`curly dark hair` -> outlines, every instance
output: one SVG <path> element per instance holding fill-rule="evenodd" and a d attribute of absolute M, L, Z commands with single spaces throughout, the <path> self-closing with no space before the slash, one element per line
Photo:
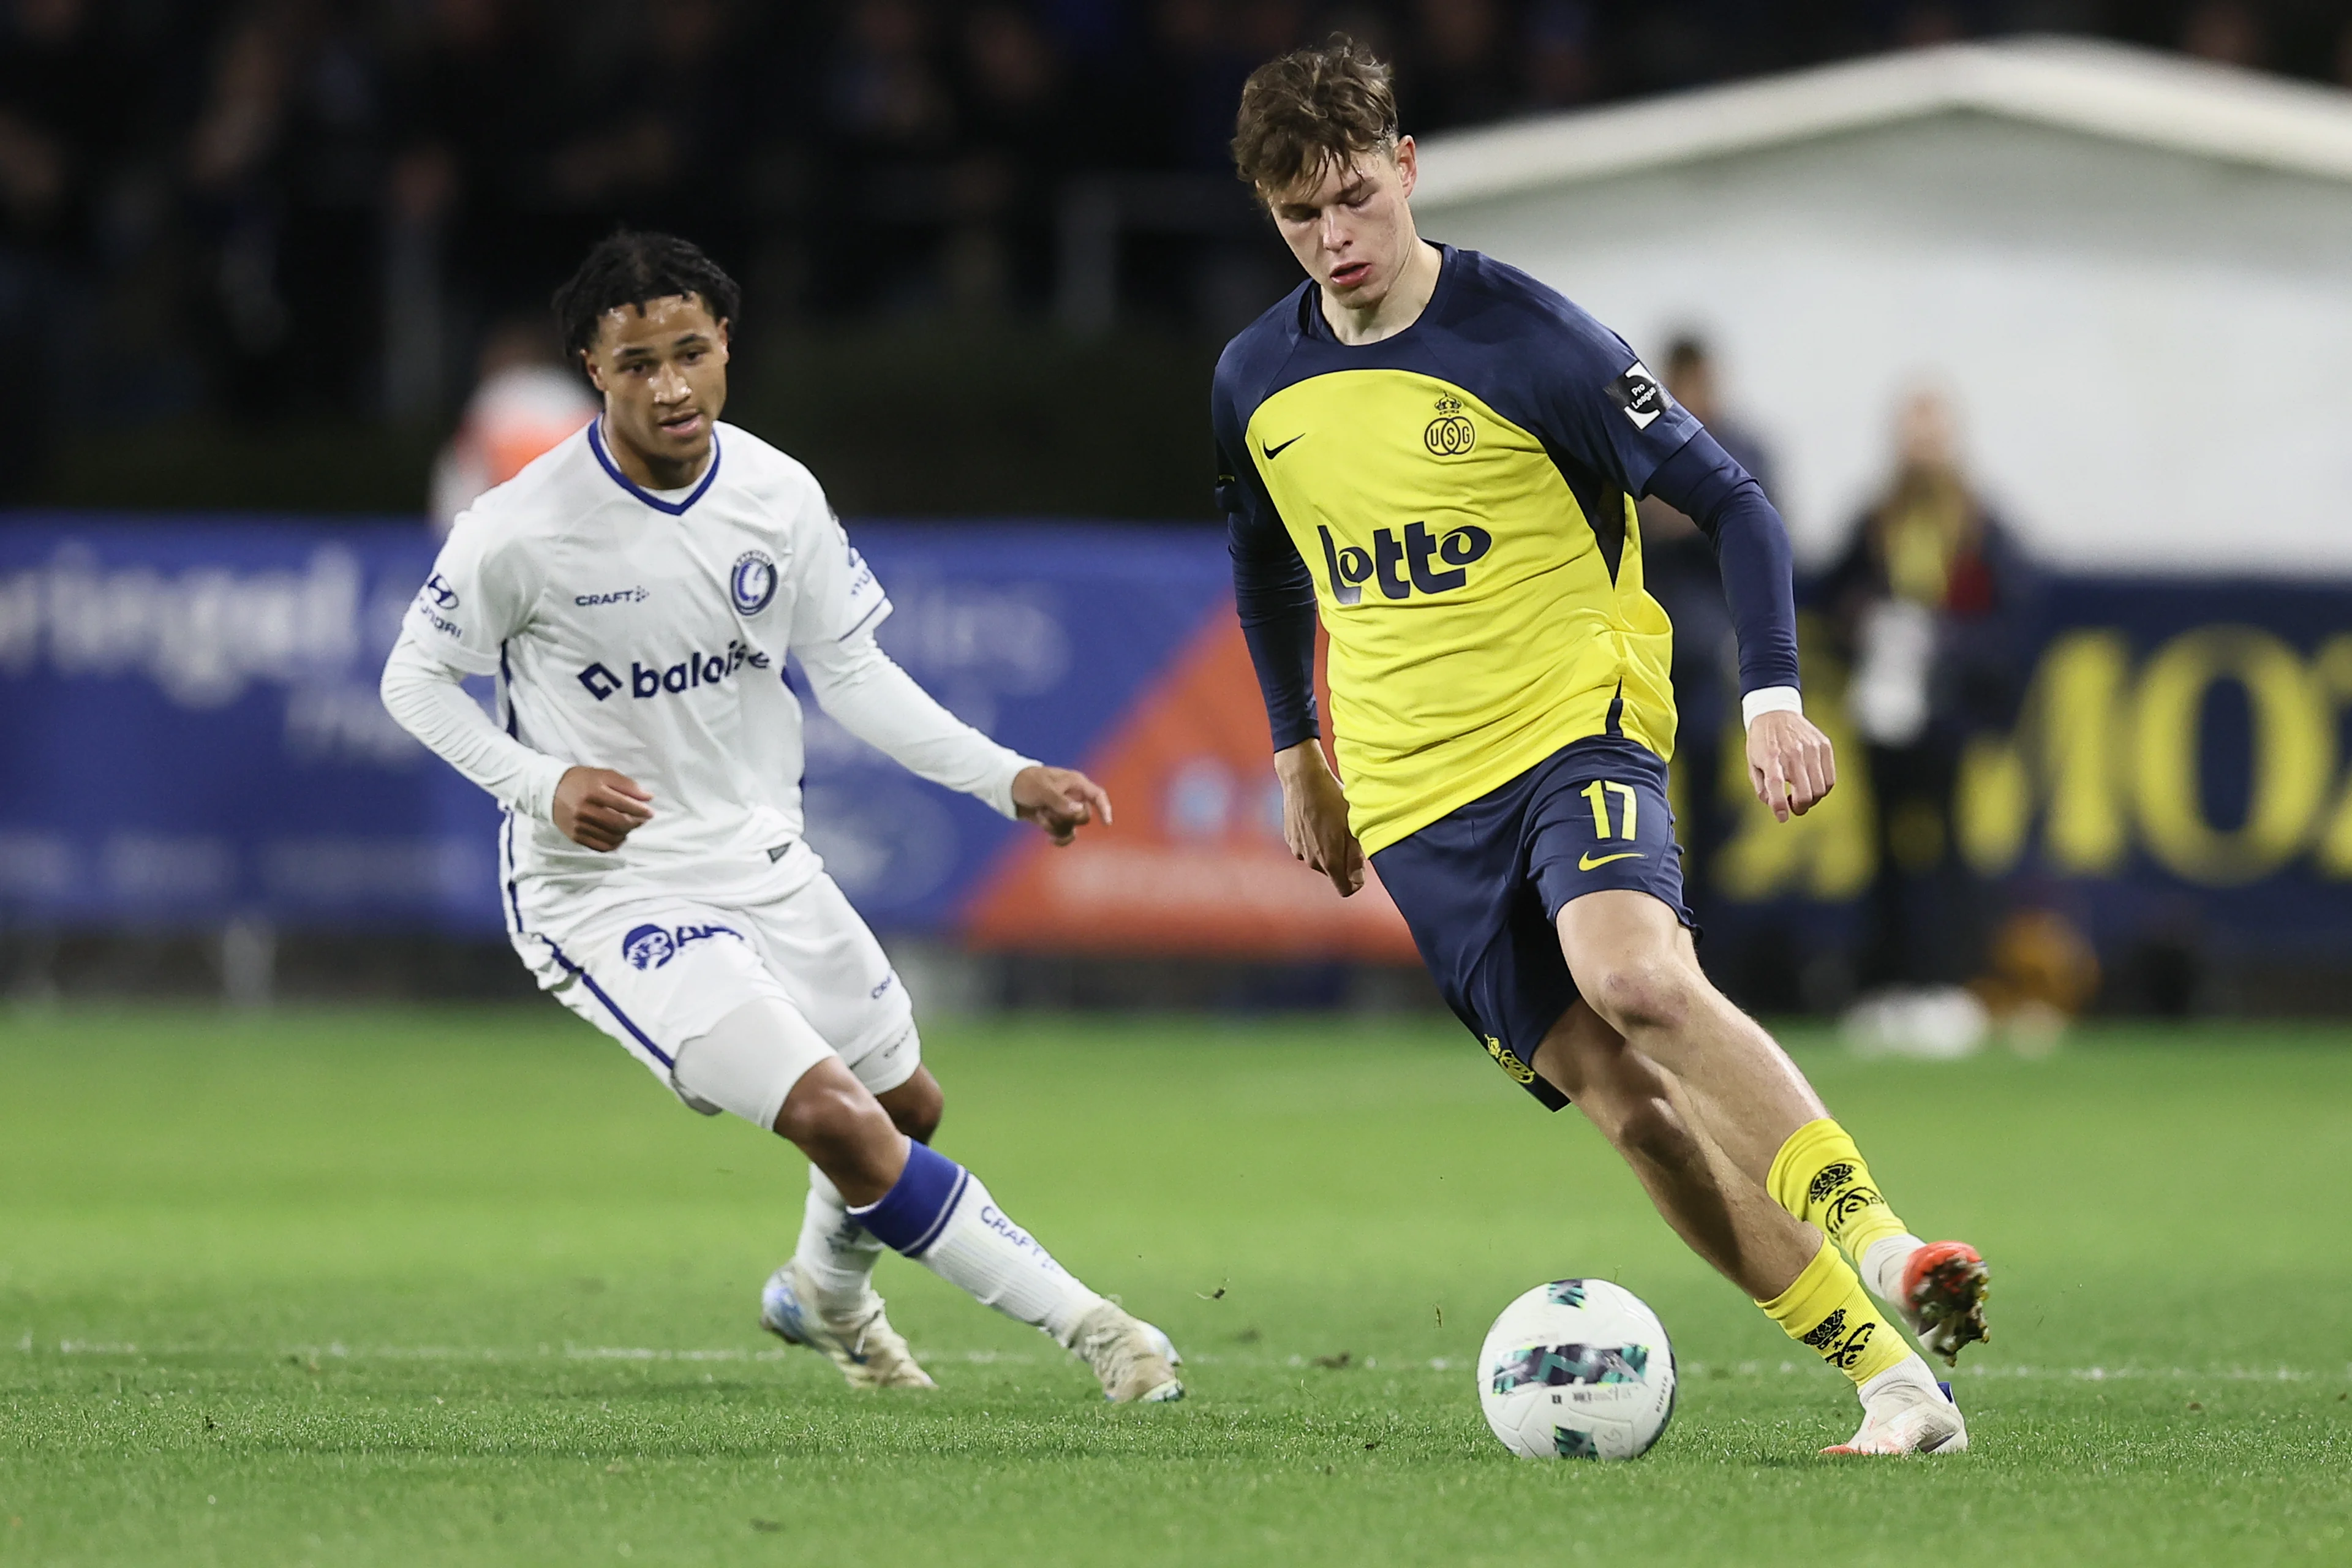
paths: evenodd
<path fill-rule="evenodd" d="M 731 323 L 740 309 L 740 289 L 733 279 L 698 247 L 673 235 L 623 229 L 594 245 L 572 276 L 556 290 L 551 302 L 568 353 L 586 353 L 595 343 L 601 318 L 613 310 L 633 307 L 642 311 L 647 301 L 672 297 L 696 296 L 717 321 Z"/>
<path fill-rule="evenodd" d="M 1238 174 L 1262 195 L 1271 195 L 1369 151 L 1394 149 L 1399 138 L 1399 121 L 1389 66 L 1345 35 L 1335 35 L 1327 44 L 1298 49 L 1264 64 L 1250 75 L 1242 90 L 1232 149 Z"/>

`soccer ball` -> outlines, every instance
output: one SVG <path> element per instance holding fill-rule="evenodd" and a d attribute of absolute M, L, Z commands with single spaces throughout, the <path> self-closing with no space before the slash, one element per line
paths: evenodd
<path fill-rule="evenodd" d="M 1538 1286 L 1515 1300 L 1497 1318 L 1484 1342 L 1479 1358 L 1480 1400 L 1487 1423 L 1507 1448 L 1525 1458 L 1632 1459 L 1647 1452 L 1665 1429 L 1674 1409 L 1676 1384 L 1675 1359 L 1665 1331 L 1651 1308 L 1632 1293 L 1604 1279 L 1564 1279 Z"/>

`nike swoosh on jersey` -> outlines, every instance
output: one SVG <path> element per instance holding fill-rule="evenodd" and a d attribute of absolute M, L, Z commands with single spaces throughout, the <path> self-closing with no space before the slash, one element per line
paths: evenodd
<path fill-rule="evenodd" d="M 1630 858 L 1644 858 L 1643 852 L 1622 852 L 1596 858 L 1588 852 L 1580 858 L 1578 864 L 1580 870 L 1588 872 L 1612 862 Z"/>
<path fill-rule="evenodd" d="M 1262 449 L 1267 461 L 1272 461 L 1283 451 L 1303 438 L 1304 432 L 1276 446 L 1266 447 L 1261 442 Z"/>

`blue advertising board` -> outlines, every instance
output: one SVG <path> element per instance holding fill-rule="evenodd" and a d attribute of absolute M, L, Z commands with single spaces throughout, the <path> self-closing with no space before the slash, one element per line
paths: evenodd
<path fill-rule="evenodd" d="M 298 923 L 496 932 L 495 805 L 394 725 L 375 695 L 379 671 L 436 548 L 415 524 L 343 526 L 214 520 L 20 517 L 0 530 L 0 918 L 67 925 L 195 924 L 239 917 Z M 988 525 L 859 527 L 856 541 L 894 597 L 882 643 L 952 710 L 1029 754 L 1074 763 L 1220 600 L 1226 568 L 1198 531 Z M 1013 826 L 978 803 L 921 784 L 813 710 L 806 734 L 812 842 L 877 925 L 940 929 Z"/>
<path fill-rule="evenodd" d="M 434 552 L 421 528 L 206 519 L 20 515 L 0 527 L 0 921 L 65 927 L 194 925 L 247 917 L 300 926 L 495 934 L 494 806 L 394 725 L 376 701 L 376 672 Z M 2060 888 L 2103 944 L 2185 901 L 2216 936 L 2242 944 L 2352 947 L 2352 584 L 2064 579 L 2050 584 L 2023 709 L 2013 729 L 1971 743 L 1949 831 L 1984 878 Z M 1025 752 L 1076 765 L 1124 767 L 1129 790 L 1166 791 L 1167 853 L 1184 854 L 1202 777 L 1167 705 L 1255 713 L 1244 660 L 1202 642 L 1231 623 L 1222 539 L 1215 531 L 1012 523 L 859 525 L 853 533 L 894 598 L 882 644 L 950 708 Z M 1010 858 L 1017 829 L 979 805 L 911 778 L 814 712 L 808 729 L 809 833 L 835 876 L 878 928 L 954 933 Z M 1832 928 L 1867 886 L 1875 865 L 1870 791 L 1838 701 L 1838 671 L 1808 655 L 1809 708 L 1840 742 L 1848 782 L 1822 811 L 1785 829 L 1755 812 L 1740 819 L 1710 870 L 1719 896 L 1756 910 L 1811 908 Z M 1134 888 L 1123 921 L 1150 916 L 1151 888 Z M 1231 833 L 1271 832 L 1256 812 L 1236 812 Z M 1230 725 L 1221 768 L 1238 765 Z"/>

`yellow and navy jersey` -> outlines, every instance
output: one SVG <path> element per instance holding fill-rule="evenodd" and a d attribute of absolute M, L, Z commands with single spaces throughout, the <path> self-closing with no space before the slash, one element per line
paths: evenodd
<path fill-rule="evenodd" d="M 1675 739 L 1669 619 L 1643 586 L 1635 499 L 1696 437 L 1704 442 L 1707 522 L 1730 488 L 1742 488 L 1780 541 L 1778 601 L 1789 603 L 1785 534 L 1755 487 L 1616 335 L 1553 289 L 1479 253 L 1443 247 L 1439 282 L 1421 318 L 1391 338 L 1360 346 L 1338 342 L 1308 282 L 1234 340 L 1221 359 L 1213 395 L 1222 503 L 1229 517 L 1241 610 L 1266 690 L 1277 749 L 1316 732 L 1311 702 L 1262 636 L 1287 582 L 1302 602 L 1308 584 L 1328 633 L 1334 742 L 1358 838 L 1374 852 L 1523 773 L 1573 740 L 1619 734 L 1668 759 Z M 1795 684 L 1793 637 L 1743 685 Z"/>

